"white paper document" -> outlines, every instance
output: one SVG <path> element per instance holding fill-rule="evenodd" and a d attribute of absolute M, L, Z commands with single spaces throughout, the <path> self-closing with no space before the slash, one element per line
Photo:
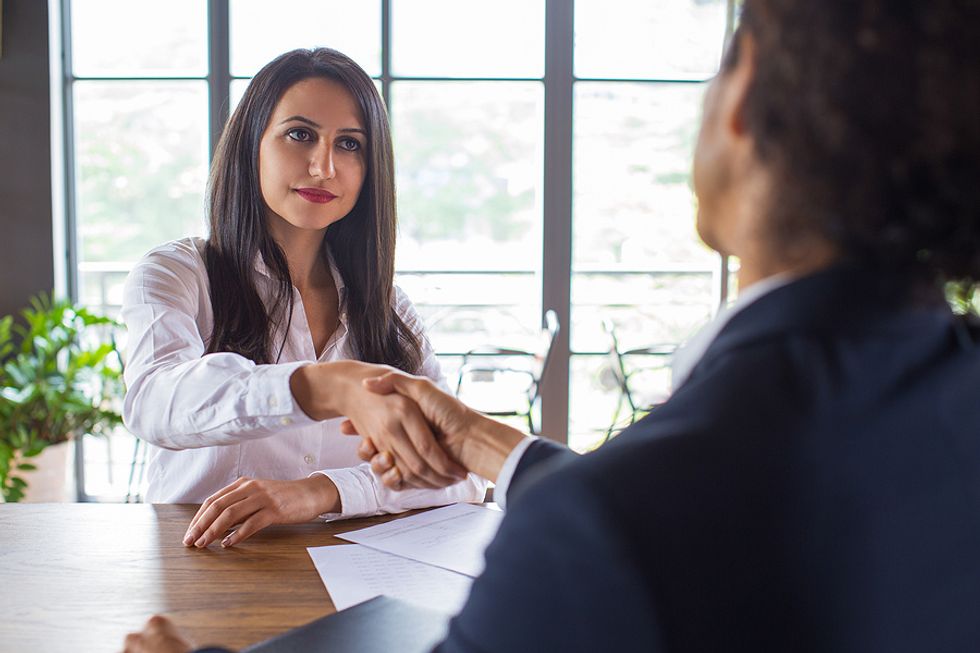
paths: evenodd
<path fill-rule="evenodd" d="M 338 535 L 340 538 L 375 549 L 471 576 L 476 577 L 482 572 L 484 565 L 484 551 L 498 530 L 503 514 L 500 510 L 477 505 L 460 503 L 399 519 L 375 526 Z"/>
<path fill-rule="evenodd" d="M 358 545 L 333 545 L 320 547 L 309 547 L 308 551 L 321 578 L 328 590 L 337 610 L 342 610 L 382 594 L 423 607 L 454 615 L 463 607 L 473 580 L 464 575 Z"/>

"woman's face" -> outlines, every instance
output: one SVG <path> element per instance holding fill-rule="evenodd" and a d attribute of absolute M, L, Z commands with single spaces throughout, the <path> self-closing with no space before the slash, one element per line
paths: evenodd
<path fill-rule="evenodd" d="M 267 223 L 274 232 L 287 229 L 322 231 L 348 214 L 356 204 L 366 173 L 366 131 L 354 98 L 346 88 L 332 80 L 315 77 L 297 82 L 285 92 L 275 108 L 260 141 L 259 158 L 259 179 L 262 196 L 268 208 Z"/>

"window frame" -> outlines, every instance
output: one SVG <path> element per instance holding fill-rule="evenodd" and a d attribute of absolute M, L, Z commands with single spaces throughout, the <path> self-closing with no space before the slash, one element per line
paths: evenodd
<path fill-rule="evenodd" d="M 568 442 L 570 370 L 573 356 L 603 355 L 607 352 L 577 352 L 570 349 L 571 287 L 573 276 L 573 101 L 577 82 L 625 82 L 644 84 L 677 84 L 704 83 L 704 79 L 629 79 L 577 77 L 574 72 L 574 0 L 545 0 L 544 77 L 471 77 L 397 76 L 392 73 L 392 0 L 374 0 L 381 3 L 381 72 L 377 79 L 390 110 L 392 84 L 402 81 L 448 83 L 462 81 L 499 82 L 514 81 L 540 81 L 544 88 L 544 133 L 541 273 L 540 302 L 541 320 L 550 308 L 557 312 L 562 330 L 555 344 L 554 359 L 542 388 L 542 433 L 562 443 Z M 206 76 L 96 77 L 75 75 L 72 63 L 72 0 L 57 0 L 60 10 L 61 48 L 61 102 L 65 248 L 67 292 L 72 299 L 79 299 L 79 251 L 75 170 L 73 85 L 79 81 L 207 81 L 208 88 L 209 164 L 229 112 L 232 81 L 245 78 L 232 76 L 230 57 L 230 0 L 207 0 L 208 68 Z M 714 293 L 716 307 L 727 302 L 730 283 L 728 258 L 718 256 Z M 730 39 L 735 26 L 737 0 L 727 0 L 725 43 Z M 84 462 L 81 445 L 75 460 L 80 490 L 84 490 Z"/>

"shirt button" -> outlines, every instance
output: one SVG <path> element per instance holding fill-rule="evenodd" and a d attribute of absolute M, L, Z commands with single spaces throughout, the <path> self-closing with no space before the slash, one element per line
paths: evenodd
<path fill-rule="evenodd" d="M 288 425 L 292 423 L 292 419 L 288 417 L 284 417 L 280 419 L 280 424 L 284 425 Z"/>
<path fill-rule="evenodd" d="M 271 397 L 269 400 L 269 405 L 274 408 L 278 406 L 279 404 L 278 399 L 275 397 Z"/>
<path fill-rule="evenodd" d="M 304 461 L 308 464 L 312 464 L 315 460 L 314 456 L 308 454 L 304 457 Z"/>

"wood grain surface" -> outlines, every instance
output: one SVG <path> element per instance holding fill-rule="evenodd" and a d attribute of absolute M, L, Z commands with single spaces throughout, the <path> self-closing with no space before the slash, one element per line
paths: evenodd
<path fill-rule="evenodd" d="M 334 535 L 396 518 L 387 516 L 326 524 L 318 522 L 270 527 L 232 549 L 221 549 L 216 543 L 204 551 L 185 547 L 180 541 L 198 506 L 130 504 L 0 504 L 0 652 L 120 652 L 125 634 L 140 629 L 148 617 L 156 613 L 170 616 L 198 645 L 217 644 L 239 648 L 336 611 L 310 559 L 305 547 L 346 543 Z"/>

